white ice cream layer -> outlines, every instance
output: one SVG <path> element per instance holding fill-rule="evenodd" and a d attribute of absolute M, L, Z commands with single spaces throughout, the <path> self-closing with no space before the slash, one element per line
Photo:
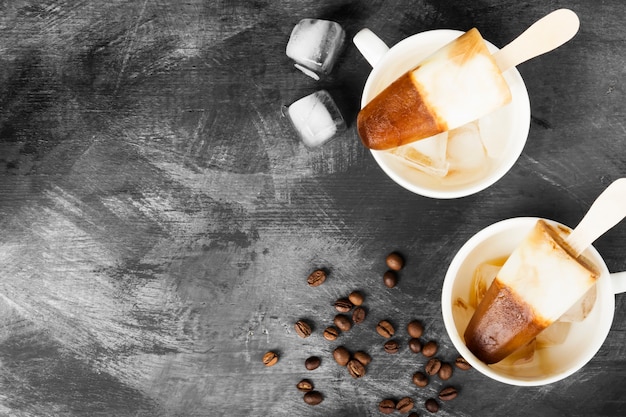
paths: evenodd
<path fill-rule="evenodd" d="M 424 100 L 439 118 L 447 123 L 447 129 L 454 129 L 488 114 L 510 102 L 511 98 L 510 90 L 499 69 L 496 65 L 478 32 L 474 28 L 436 52 L 421 63 L 419 67 L 412 72 L 413 81 L 418 89 L 424 95 Z"/>
<path fill-rule="evenodd" d="M 574 259 L 553 240 L 548 235 L 543 229 L 537 226 L 515 251 L 510 256 L 498 274 L 497 279 L 512 289 L 534 309 L 535 313 L 550 322 L 557 320 L 562 315 L 575 303 L 579 300 L 596 281 L 597 274 Z"/>

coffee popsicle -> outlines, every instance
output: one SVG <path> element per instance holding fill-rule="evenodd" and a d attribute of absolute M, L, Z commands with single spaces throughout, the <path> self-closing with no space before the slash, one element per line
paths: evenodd
<path fill-rule="evenodd" d="M 578 255 L 566 242 L 564 237 L 565 231 L 539 219 L 532 231 L 509 257 L 486 292 L 484 297 L 477 307 L 464 333 L 465 342 L 470 351 L 479 359 L 487 364 L 497 363 L 530 341 L 570 309 L 595 283 L 600 274 L 595 266 L 582 255 Z"/>
<path fill-rule="evenodd" d="M 511 93 L 508 85 L 478 30 L 473 28 L 435 52 L 414 68 L 405 73 L 375 97 L 359 112 L 357 120 L 357 129 L 363 143 L 368 148 L 378 150 L 390 149 L 438 134 L 464 125 L 492 112 L 511 102 Z"/>

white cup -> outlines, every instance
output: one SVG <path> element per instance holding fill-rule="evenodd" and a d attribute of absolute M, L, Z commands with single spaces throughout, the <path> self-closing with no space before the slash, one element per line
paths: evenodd
<path fill-rule="evenodd" d="M 466 346 L 463 339 L 466 323 L 459 317 L 455 317 L 453 304 L 460 297 L 467 300 L 474 271 L 482 262 L 508 257 L 535 225 L 537 218 L 529 217 L 520 217 L 501 221 L 481 230 L 464 244 L 452 260 L 444 280 L 442 292 L 442 311 L 444 323 L 449 336 L 457 350 L 476 370 L 493 379 L 508 384 L 520 386 L 535 386 L 549 384 L 565 378 L 582 368 L 597 352 L 604 342 L 611 328 L 615 306 L 615 294 L 626 292 L 626 272 L 610 274 L 603 259 L 594 247 L 589 247 L 584 253 L 602 272 L 596 284 L 596 299 L 592 309 L 583 321 L 572 323 L 564 343 L 542 349 L 537 361 L 519 366 L 498 364 L 487 365 L 474 356 Z"/>
<path fill-rule="evenodd" d="M 442 199 L 458 198 L 479 192 L 493 184 L 505 175 L 517 161 L 525 145 L 530 126 L 530 104 L 526 87 L 517 69 L 513 68 L 503 73 L 512 93 L 512 102 L 488 116 L 490 134 L 502 135 L 502 149 L 498 152 L 501 156 L 492 161 L 488 169 L 479 176 L 467 181 L 457 178 L 437 178 L 409 166 L 386 151 L 371 150 L 372 155 L 383 171 L 395 182 L 409 191 L 428 197 Z M 365 84 L 360 107 L 363 107 L 394 80 L 415 66 L 430 54 L 459 36 L 464 32 L 453 30 L 432 30 L 413 35 L 401 41 L 390 49 L 384 42 L 368 29 L 364 29 L 355 35 L 353 42 L 361 53 L 373 68 Z M 499 49 L 487 41 L 487 46 L 492 53 Z"/>

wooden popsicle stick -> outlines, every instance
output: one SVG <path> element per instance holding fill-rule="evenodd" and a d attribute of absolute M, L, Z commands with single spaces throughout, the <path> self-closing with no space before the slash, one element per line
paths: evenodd
<path fill-rule="evenodd" d="M 618 223 L 626 216 L 626 178 L 620 178 L 607 187 L 594 202 L 586 214 L 578 225 L 567 238 L 566 241 L 578 256 L 599 237 Z"/>
<path fill-rule="evenodd" d="M 492 55 L 493 56 L 499 68 L 503 72 L 524 62 L 530 59 L 553 50 L 570 40 L 578 31 L 580 24 L 578 17 L 572 10 L 566 9 L 559 9 L 550 13 L 536 22 L 514 40 Z"/>

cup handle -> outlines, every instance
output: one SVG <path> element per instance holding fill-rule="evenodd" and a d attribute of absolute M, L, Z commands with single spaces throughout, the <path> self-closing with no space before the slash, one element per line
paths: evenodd
<path fill-rule="evenodd" d="M 387 52 L 389 48 L 381 39 L 370 30 L 366 28 L 364 28 L 353 37 L 353 42 L 359 51 L 373 68 Z"/>
<path fill-rule="evenodd" d="M 614 294 L 619 294 L 625 292 L 626 292 L 626 271 L 622 272 L 614 273 L 612 273 L 610 275 L 612 281 L 612 285 Z"/>

